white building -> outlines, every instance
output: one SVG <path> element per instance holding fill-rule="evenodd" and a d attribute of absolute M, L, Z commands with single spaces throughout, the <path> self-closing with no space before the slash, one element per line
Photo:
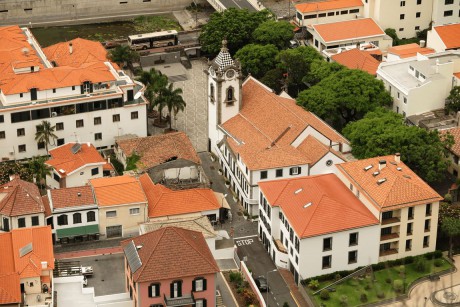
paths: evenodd
<path fill-rule="evenodd" d="M 460 22 L 455 24 L 446 25 L 440 26 L 434 26 L 427 34 L 427 46 L 434 49 L 438 52 L 446 51 L 447 50 L 460 49 Z"/>
<path fill-rule="evenodd" d="M 417 54 L 425 55 L 435 53 L 435 50 L 431 48 L 427 48 L 416 43 L 411 43 L 413 44 L 408 44 L 396 46 L 392 47 L 388 49 L 387 58 L 387 62 L 417 57 Z"/>
<path fill-rule="evenodd" d="M 303 3 L 295 5 L 296 13 L 295 20 L 299 26 L 307 26 L 313 24 L 328 23 L 342 21 L 359 18 L 363 15 L 363 2 L 360 0 L 324 0 L 322 1 L 316 1 Z"/>
<path fill-rule="evenodd" d="M 258 215 L 258 181 L 295 177 L 302 175 L 317 174 L 334 172 L 334 164 L 346 161 L 342 154 L 352 151 L 348 141 L 324 122 L 312 113 L 305 110 L 296 104 L 294 100 L 284 93 L 280 96 L 251 76 L 242 82 L 238 63 L 234 62 L 224 45 L 218 56 L 210 65 L 208 72 L 208 116 L 209 150 L 217 156 L 224 173 L 245 209 L 252 215 Z"/>
<path fill-rule="evenodd" d="M 69 43 L 61 43 L 42 50 L 40 46 L 28 29 L 16 26 L 0 27 L 0 72 L 0 156 L 3 160 L 28 158 L 33 156 L 46 154 L 45 143 L 36 143 L 35 138 L 38 125 L 45 120 L 55 127 L 56 140 L 51 142 L 50 147 L 62 145 L 70 141 L 93 142 L 97 148 L 106 148 L 114 145 L 116 136 L 127 134 L 136 134 L 140 136 L 147 136 L 146 113 L 146 101 L 141 92 L 143 85 L 126 76 L 117 66 L 106 59 L 106 52 L 100 43 L 79 39 L 74 40 Z"/>
<path fill-rule="evenodd" d="M 438 25 L 445 25 L 454 23 L 458 23 L 460 20 L 460 0 L 433 0 L 433 12 L 432 17 L 433 25 L 437 26 Z"/>
<path fill-rule="evenodd" d="M 393 111 L 403 115 L 405 117 L 443 108 L 445 107 L 445 100 L 453 86 L 459 85 L 460 59 L 460 51 L 447 51 L 424 56 L 419 54 L 416 58 L 410 58 L 391 62 L 381 63 L 377 71 L 377 78 L 382 80 L 393 99 Z"/>
<path fill-rule="evenodd" d="M 259 214 L 259 236 L 276 265 L 288 269 L 292 272 L 297 283 L 301 280 L 342 270 L 351 270 L 378 262 L 379 252 L 378 238 L 380 231 L 379 221 L 354 195 L 340 180 L 335 174 L 320 175 L 264 182 L 260 183 Z"/>

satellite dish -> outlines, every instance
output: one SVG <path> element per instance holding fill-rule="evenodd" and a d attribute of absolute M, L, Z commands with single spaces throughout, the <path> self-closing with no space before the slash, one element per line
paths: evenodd
<path fill-rule="evenodd" d="M 140 92 L 138 92 L 134 95 L 134 99 L 138 99 L 142 96 L 142 92 L 138 91 Z"/>

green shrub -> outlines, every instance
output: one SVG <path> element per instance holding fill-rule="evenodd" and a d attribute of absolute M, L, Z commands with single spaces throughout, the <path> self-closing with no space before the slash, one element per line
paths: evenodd
<path fill-rule="evenodd" d="M 230 281 L 236 284 L 241 284 L 243 280 L 242 274 L 239 272 L 230 272 L 229 279 L 230 277 Z"/>
<path fill-rule="evenodd" d="M 320 294 L 320 298 L 323 300 L 327 300 L 331 297 L 330 296 L 329 290 L 325 289 L 321 291 Z"/>
<path fill-rule="evenodd" d="M 312 280 L 308 283 L 308 287 L 313 290 L 315 290 L 319 288 L 319 281 L 317 280 Z"/>
<path fill-rule="evenodd" d="M 368 300 L 366 293 L 362 293 L 360 296 L 360 300 L 362 303 L 366 303 Z"/>
<path fill-rule="evenodd" d="M 398 272 L 401 274 L 404 274 L 405 272 L 405 266 L 404 265 L 400 265 L 398 268 Z"/>
<path fill-rule="evenodd" d="M 381 290 L 380 290 L 376 292 L 376 296 L 380 299 L 386 298 L 385 297 L 385 293 Z"/>
<path fill-rule="evenodd" d="M 338 274 L 335 274 L 334 279 L 334 281 L 338 281 L 342 278 L 340 274 L 336 273 Z"/>
<path fill-rule="evenodd" d="M 388 276 L 385 280 L 386 283 L 391 284 L 392 281 L 390 277 L 389 279 Z"/>
<path fill-rule="evenodd" d="M 283 305 L 283 307 L 290 307 L 290 306 L 286 301 Z"/>
<path fill-rule="evenodd" d="M 111 163 L 114 167 L 118 175 L 122 175 L 124 171 L 124 167 L 122 163 L 117 159 L 115 155 L 111 155 L 110 161 Z"/>
<path fill-rule="evenodd" d="M 348 297 L 345 295 L 341 295 L 339 299 L 340 303 L 340 305 L 344 307 L 348 306 Z"/>
<path fill-rule="evenodd" d="M 442 258 L 442 251 L 438 250 L 436 250 L 436 251 L 424 254 L 423 256 L 428 260 L 430 260 L 435 259 Z"/>
<path fill-rule="evenodd" d="M 393 281 L 393 289 L 398 293 L 404 292 L 403 291 L 403 281 L 399 279 L 397 279 Z"/>
<path fill-rule="evenodd" d="M 434 262 L 435 267 L 441 267 L 443 264 L 443 260 L 438 258 L 439 259 L 435 259 Z"/>
<path fill-rule="evenodd" d="M 427 271 L 428 269 L 428 264 L 426 258 L 422 256 L 418 256 L 417 258 L 416 256 L 414 263 L 414 267 L 417 272 L 423 273 Z"/>
<path fill-rule="evenodd" d="M 369 290 L 373 288 L 372 287 L 370 283 L 366 283 L 365 287 L 364 288 L 365 290 Z"/>

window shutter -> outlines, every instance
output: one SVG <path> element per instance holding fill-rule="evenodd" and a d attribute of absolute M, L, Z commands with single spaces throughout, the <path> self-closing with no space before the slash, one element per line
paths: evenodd
<path fill-rule="evenodd" d="M 193 280 L 192 283 L 192 292 L 195 292 L 196 290 L 196 280 Z"/>
<path fill-rule="evenodd" d="M 289 174 L 292 175 L 293 173 L 293 168 L 290 168 L 289 170 Z"/>
<path fill-rule="evenodd" d="M 174 298 L 174 282 L 170 284 L 170 297 L 173 298 Z"/>
<path fill-rule="evenodd" d="M 207 307 L 207 300 L 205 299 L 203 299 L 203 307 Z"/>
<path fill-rule="evenodd" d="M 182 281 L 178 281 L 177 284 L 178 282 L 178 297 L 182 297 Z"/>
<path fill-rule="evenodd" d="M 301 172 L 301 167 L 298 167 L 298 173 L 300 176 Z"/>
<path fill-rule="evenodd" d="M 148 288 L 148 296 L 151 298 L 153 296 L 152 293 L 152 283 Z"/>
<path fill-rule="evenodd" d="M 158 284 L 157 284 L 155 288 L 156 289 L 155 296 L 158 297 L 160 296 L 160 286 L 162 285 Z"/>
<path fill-rule="evenodd" d="M 207 281 L 204 277 L 203 280 L 203 291 L 207 290 Z"/>
<path fill-rule="evenodd" d="M 81 93 L 82 95 L 84 92 L 84 83 L 80 85 Z"/>

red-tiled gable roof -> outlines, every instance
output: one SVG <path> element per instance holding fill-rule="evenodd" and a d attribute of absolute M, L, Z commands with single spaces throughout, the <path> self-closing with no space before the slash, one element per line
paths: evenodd
<path fill-rule="evenodd" d="M 12 273 L 6 275 L 0 276 L 0 305 L 17 303 L 21 303 L 20 281 L 18 273 Z"/>
<path fill-rule="evenodd" d="M 317 12 L 331 10 L 347 8 L 352 8 L 356 7 L 363 6 L 362 0 L 324 0 L 322 1 L 317 1 L 304 3 L 295 5 L 296 10 L 302 12 L 302 13 Z"/>
<path fill-rule="evenodd" d="M 243 104 L 239 114 L 230 119 L 223 124 L 223 128 L 234 138 L 228 137 L 227 141 L 234 152 L 240 154 L 245 164 L 252 170 L 272 168 L 286 166 L 315 163 L 319 153 L 323 155 L 327 152 L 327 148 L 315 145 L 315 148 L 310 149 L 300 144 L 296 147 L 291 145 L 304 130 L 310 127 L 334 142 L 341 143 L 349 143 L 346 139 L 316 116 L 297 105 L 293 99 L 284 98 L 275 94 L 254 78 L 249 77 L 243 85 Z M 302 142 L 313 143 L 308 138 Z"/>
<path fill-rule="evenodd" d="M 381 36 L 385 35 L 384 31 L 375 23 L 373 19 L 369 18 L 365 18 L 361 19 L 354 19 L 346 21 L 322 24 L 311 25 L 314 29 L 321 37 L 326 43 L 355 39 L 377 36 Z"/>
<path fill-rule="evenodd" d="M 148 175 L 149 174 L 143 174 L 139 179 L 148 199 L 148 214 L 150 218 L 163 217 L 191 213 L 197 213 L 205 211 L 214 210 L 218 209 L 222 206 L 217 199 L 213 191 L 209 189 L 200 188 L 174 191 L 160 184 L 154 184 Z"/>
<path fill-rule="evenodd" d="M 365 71 L 370 74 L 375 76 L 380 62 L 368 53 L 368 52 L 355 49 L 348 50 L 332 56 L 332 59 L 336 62 L 345 66 L 351 69 L 357 69 Z"/>
<path fill-rule="evenodd" d="M 69 143 L 50 150 L 49 153 L 52 157 L 45 163 L 54 168 L 61 177 L 65 177 L 70 174 L 84 166 L 89 164 L 97 166 L 107 163 L 93 145 L 89 143 L 82 143 L 79 151 L 73 154 L 71 150 L 76 143 Z M 64 172 L 59 171 L 63 170 Z"/>
<path fill-rule="evenodd" d="M 446 49 L 453 49 L 460 48 L 460 23 L 455 23 L 457 24 L 443 25 L 439 26 L 435 26 L 434 29 L 436 31 L 446 47 Z"/>
<path fill-rule="evenodd" d="M 90 186 L 82 186 L 80 187 L 75 187 L 58 189 L 54 189 L 50 190 L 50 196 L 52 203 L 53 209 L 59 209 L 92 205 L 96 203 L 92 190 Z"/>
<path fill-rule="evenodd" d="M 105 206 L 120 205 L 138 203 L 147 203 L 146 197 L 138 179 L 127 175 L 125 176 L 109 177 L 94 179 L 90 179 L 90 185 L 92 186 L 98 206 L 104 207 Z"/>
<path fill-rule="evenodd" d="M 379 209 L 383 211 L 394 210 L 399 208 L 438 201 L 444 199 L 436 192 L 410 169 L 402 162 L 396 163 L 394 156 L 384 156 L 367 159 L 343 163 L 337 165 L 338 170 L 351 180 L 351 183 L 357 188 Z M 379 170 L 379 161 L 386 161 L 386 166 L 381 170 Z M 368 171 L 364 169 L 371 165 L 373 166 Z M 380 185 L 377 181 L 385 179 Z M 378 170 L 379 174 L 375 176 L 374 175 Z"/>
<path fill-rule="evenodd" d="M 49 202 L 48 195 L 44 195 L 43 197 L 42 195 L 42 200 L 45 210 L 45 217 L 50 217 L 52 214 L 51 208 Z"/>
<path fill-rule="evenodd" d="M 7 216 L 18 216 L 31 214 L 44 213 L 45 209 L 38 187 L 34 184 L 20 179 L 16 175 L 14 179 L 0 186 L 0 213 Z"/>
<path fill-rule="evenodd" d="M 299 237 L 303 238 L 315 236 L 378 224 L 379 222 L 372 214 L 340 180 L 335 174 L 327 174 L 325 175 L 320 175 L 281 180 L 262 182 L 259 183 L 259 187 L 264 194 L 268 202 L 273 206 L 280 206 L 283 212 Z"/>
<path fill-rule="evenodd" d="M 136 138 L 117 141 L 119 148 L 124 152 L 126 156 L 130 156 L 134 152 L 141 156 L 136 166 L 140 169 L 147 169 L 169 161 L 172 159 L 182 159 L 194 162 L 201 165 L 201 161 L 196 152 L 190 140 L 184 132 L 176 132 L 160 135 L 151 136 L 140 138 Z"/>
<path fill-rule="evenodd" d="M 452 135 L 453 139 L 454 139 L 454 143 L 451 148 L 450 151 L 457 156 L 460 156 L 460 127 L 455 127 L 450 129 L 442 130 L 440 131 L 441 135 L 445 135 L 448 134 Z"/>
<path fill-rule="evenodd" d="M 135 246 L 143 246 L 137 251 L 143 265 L 133 274 L 133 282 L 140 282 L 159 281 L 167 279 L 173 279 L 194 276 L 201 276 L 216 273 L 220 271 L 211 253 L 202 233 L 175 227 L 167 227 L 127 240 L 121 242 L 122 248 L 134 241 Z"/>
<path fill-rule="evenodd" d="M 417 53 L 422 54 L 428 54 L 435 53 L 435 50 L 431 48 L 419 47 L 421 46 L 416 43 L 412 43 L 412 44 L 403 45 L 392 47 L 388 49 L 388 53 L 394 54 L 399 56 L 400 58 L 404 58 L 413 57 L 417 55 Z"/>
<path fill-rule="evenodd" d="M 100 42 L 77 38 L 70 41 L 56 44 L 43 49 L 43 51 L 49 60 L 55 62 L 59 66 L 64 66 L 79 67 L 83 64 L 97 62 L 104 62 L 108 61 L 107 56 L 107 52 Z M 72 53 L 70 53 L 70 44 L 72 44 Z"/>

